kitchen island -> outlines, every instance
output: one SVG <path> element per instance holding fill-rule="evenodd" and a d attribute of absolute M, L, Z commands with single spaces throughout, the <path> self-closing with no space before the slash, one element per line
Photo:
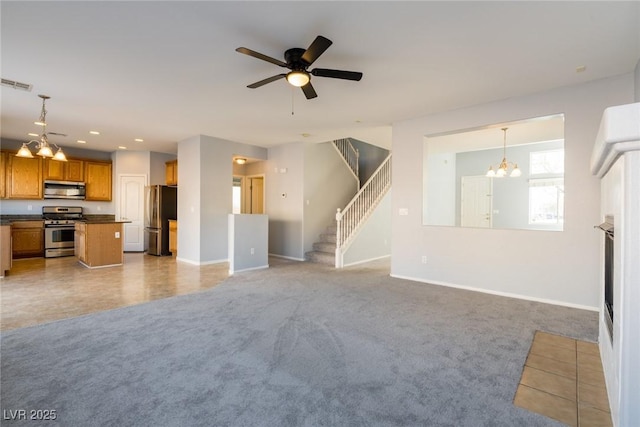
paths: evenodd
<path fill-rule="evenodd" d="M 122 265 L 124 260 L 123 251 L 123 228 L 122 224 L 130 221 L 96 220 L 89 220 L 75 222 L 75 254 L 81 264 L 89 268 L 108 267 Z"/>

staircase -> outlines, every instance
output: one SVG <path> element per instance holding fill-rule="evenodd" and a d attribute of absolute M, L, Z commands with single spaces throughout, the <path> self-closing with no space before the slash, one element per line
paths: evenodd
<path fill-rule="evenodd" d="M 337 268 L 343 267 L 343 256 L 361 226 L 375 209 L 382 198 L 387 192 L 391 185 L 391 154 L 388 156 L 343 210 L 338 209 L 335 221 L 326 228 L 320 235 L 320 240 L 313 244 L 313 251 L 305 253 L 307 260 L 313 262 L 333 265 Z M 334 141 L 336 147 L 351 170 L 357 177 L 357 164 L 358 153 L 353 147 L 349 148 L 350 144 L 347 139 Z M 350 160 L 344 157 L 351 156 Z M 355 157 L 355 166 L 352 158 Z"/>
<path fill-rule="evenodd" d="M 313 245 L 313 251 L 305 253 L 307 260 L 312 262 L 330 265 L 335 265 L 336 251 L 337 227 L 337 223 L 334 221 L 333 225 L 329 225 L 320 235 L 318 240 Z"/>

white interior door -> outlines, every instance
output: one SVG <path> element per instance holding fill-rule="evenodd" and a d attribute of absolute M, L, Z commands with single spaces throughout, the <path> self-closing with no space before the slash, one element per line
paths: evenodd
<path fill-rule="evenodd" d="M 492 179 L 485 176 L 463 176 L 461 179 L 461 226 L 468 227 L 490 228 L 492 225 Z"/>
<path fill-rule="evenodd" d="M 120 175 L 120 191 L 119 216 L 121 220 L 131 222 L 123 224 L 124 238 L 124 251 L 136 252 L 140 252 L 144 251 L 144 217 L 145 209 L 144 205 L 145 199 L 144 192 L 147 181 L 147 175 Z"/>

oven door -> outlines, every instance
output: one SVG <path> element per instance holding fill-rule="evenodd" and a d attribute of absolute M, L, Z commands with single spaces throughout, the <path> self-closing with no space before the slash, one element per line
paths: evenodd
<path fill-rule="evenodd" d="M 55 226 L 45 227 L 45 249 L 60 248 L 65 248 L 74 247 L 74 242 L 75 228 L 73 224 L 69 226 Z"/>
<path fill-rule="evenodd" d="M 70 225 L 60 226 L 55 225 L 45 226 L 45 258 L 61 257 L 66 256 L 71 256 L 75 255 L 74 241 L 75 229 L 75 225 L 71 224 Z"/>

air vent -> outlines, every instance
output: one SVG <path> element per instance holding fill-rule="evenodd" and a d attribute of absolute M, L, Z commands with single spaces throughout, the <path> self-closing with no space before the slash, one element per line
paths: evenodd
<path fill-rule="evenodd" d="M 1 80 L 1 84 L 4 86 L 12 87 L 12 88 L 20 90 L 29 91 L 29 93 L 32 89 L 32 85 L 30 84 L 15 81 L 3 78 Z"/>

